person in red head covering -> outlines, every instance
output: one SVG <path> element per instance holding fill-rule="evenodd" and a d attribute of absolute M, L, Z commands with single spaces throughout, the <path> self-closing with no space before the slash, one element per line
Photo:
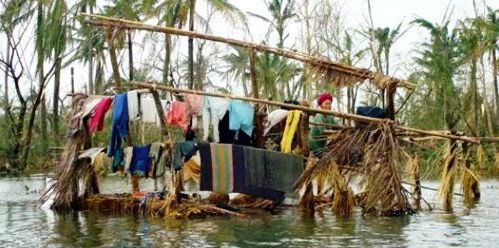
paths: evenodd
<path fill-rule="evenodd" d="M 326 139 L 323 135 L 326 128 L 327 127 L 321 126 L 316 125 L 311 128 L 309 139 L 309 148 L 313 155 L 318 156 L 323 153 L 324 148 L 326 144 Z M 332 103 L 334 98 L 328 93 L 324 93 L 319 95 L 317 99 L 317 103 L 320 109 L 325 110 L 331 110 Z M 337 124 L 333 116 L 321 114 L 322 113 L 317 113 L 313 118 L 312 122 L 317 123 L 332 124 L 336 125 Z"/>

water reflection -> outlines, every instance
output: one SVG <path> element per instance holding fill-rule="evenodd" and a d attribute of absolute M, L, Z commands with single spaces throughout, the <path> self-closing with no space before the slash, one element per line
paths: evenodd
<path fill-rule="evenodd" d="M 499 181 L 481 182 L 484 187 L 481 201 L 470 208 L 462 205 L 462 199 L 454 198 L 454 213 L 437 210 L 399 218 L 386 218 L 363 216 L 357 211 L 351 219 L 337 218 L 328 210 L 312 215 L 307 215 L 295 208 L 280 208 L 276 215 L 265 214 L 260 216 L 245 219 L 233 217 L 219 217 L 191 220 L 173 220 L 165 221 L 160 218 L 114 215 L 106 215 L 88 211 L 63 214 L 57 214 L 40 206 L 38 200 L 39 194 L 26 194 L 25 185 L 31 188 L 41 188 L 45 182 L 45 177 L 0 179 L 0 246 L 5 247 L 183 247 L 376 247 L 446 247 L 450 246 L 491 247 L 497 246 L 496 223 L 495 219 L 499 217 Z M 116 190 L 117 186 L 127 185 L 122 180 L 112 179 L 105 182 L 103 188 Z M 438 202 L 432 201 L 436 206 L 440 206 Z M 495 187 L 486 188 L 487 184 Z"/>

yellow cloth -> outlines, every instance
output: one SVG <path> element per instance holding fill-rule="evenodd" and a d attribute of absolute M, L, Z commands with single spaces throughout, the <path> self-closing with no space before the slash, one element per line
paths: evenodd
<path fill-rule="evenodd" d="M 183 175 L 183 182 L 187 182 L 187 181 L 191 180 L 196 183 L 199 183 L 200 179 L 200 165 L 193 159 L 191 159 L 189 160 L 183 164 L 182 169 L 181 168 Z"/>
<path fill-rule="evenodd" d="M 298 126 L 302 112 L 297 110 L 293 110 L 295 111 L 289 111 L 287 116 L 285 129 L 283 135 L 280 145 L 281 145 L 281 152 L 286 153 L 290 153 L 292 150 L 292 142 Z"/>

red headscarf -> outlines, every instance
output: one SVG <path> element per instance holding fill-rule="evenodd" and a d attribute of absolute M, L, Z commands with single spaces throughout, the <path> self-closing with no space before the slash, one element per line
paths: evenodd
<path fill-rule="evenodd" d="M 317 98 L 317 102 L 319 106 L 323 104 L 322 103 L 326 101 L 327 100 L 331 101 L 331 103 L 333 99 L 332 96 L 328 93 L 324 93 L 322 94 Z"/>

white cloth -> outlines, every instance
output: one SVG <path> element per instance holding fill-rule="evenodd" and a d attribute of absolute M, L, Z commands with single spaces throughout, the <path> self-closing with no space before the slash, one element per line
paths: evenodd
<path fill-rule="evenodd" d="M 141 121 L 145 123 L 155 123 L 159 128 L 161 119 L 158 114 L 155 103 L 154 99 L 150 97 L 142 97 L 141 95 L 140 101 L 140 105 Z M 165 100 L 161 100 L 161 105 L 163 108 L 163 110 L 166 114 L 166 109 L 167 101 Z"/>
<path fill-rule="evenodd" d="M 124 173 L 127 174 L 128 174 L 129 168 L 133 154 L 133 147 L 125 147 L 123 150 L 125 164 L 124 165 Z"/>
<path fill-rule="evenodd" d="M 228 99 L 222 98 L 211 97 L 205 96 L 203 100 L 204 100 L 202 115 L 203 125 L 203 140 L 207 140 L 209 136 L 209 127 L 211 123 L 213 132 L 213 141 L 218 144 L 219 138 L 218 123 L 224 116 L 227 111 L 229 103 Z"/>
<path fill-rule="evenodd" d="M 273 127 L 282 121 L 287 118 L 288 110 L 281 109 L 277 109 L 269 114 L 267 117 L 267 119 L 264 125 L 265 129 L 264 130 L 264 136 L 266 136 L 272 127 Z"/>
<path fill-rule="evenodd" d="M 135 90 L 133 91 L 128 91 L 127 94 L 127 103 L 128 109 L 129 121 L 136 121 L 139 117 L 140 119 L 139 102 L 139 95 L 137 91 Z"/>
<path fill-rule="evenodd" d="M 78 157 L 78 159 L 89 158 L 90 158 L 92 164 L 94 163 L 95 159 L 98 154 L 106 149 L 105 147 L 95 147 L 93 148 L 92 148 L 82 151 Z"/>

